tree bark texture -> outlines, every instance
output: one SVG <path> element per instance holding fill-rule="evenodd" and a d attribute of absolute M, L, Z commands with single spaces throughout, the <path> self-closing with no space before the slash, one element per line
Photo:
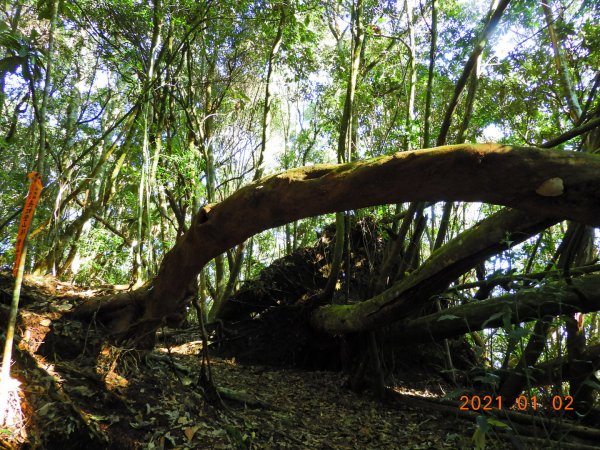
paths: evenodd
<path fill-rule="evenodd" d="M 577 312 L 591 312 L 600 310 L 600 275 L 589 275 L 578 279 L 573 279 L 571 284 L 560 281 L 534 288 L 524 289 L 516 293 L 481 301 L 476 301 L 415 319 L 398 325 L 391 338 L 398 340 L 421 342 L 453 337 L 485 328 L 495 328 L 504 325 L 504 312 L 509 318 L 509 322 L 513 324 L 535 320 L 546 315 L 555 316 Z"/>
<path fill-rule="evenodd" d="M 547 217 L 566 218 L 594 226 L 600 225 L 600 156 L 588 154 L 491 144 L 447 146 L 399 153 L 341 165 L 318 165 L 293 169 L 261 179 L 239 190 L 221 203 L 206 205 L 196 214 L 189 229 L 165 256 L 158 274 L 147 291 L 134 296 L 144 301 L 137 321 L 158 324 L 166 317 L 182 310 L 188 288 L 202 268 L 213 258 L 261 231 L 306 217 L 382 204 L 412 201 L 480 201 L 508 206 L 528 211 L 527 218 L 511 216 L 507 219 L 538 225 Z"/>
<path fill-rule="evenodd" d="M 575 379 L 579 379 L 583 376 L 587 376 L 595 371 L 600 370 L 600 344 L 596 344 L 587 347 L 582 354 L 579 366 L 574 366 L 568 362 L 568 358 L 560 357 L 538 364 L 533 367 L 529 367 L 526 374 L 522 372 L 509 372 L 509 375 L 513 374 L 521 379 L 521 384 L 528 384 L 532 387 L 547 386 L 555 384 L 558 382 L 570 381 Z"/>

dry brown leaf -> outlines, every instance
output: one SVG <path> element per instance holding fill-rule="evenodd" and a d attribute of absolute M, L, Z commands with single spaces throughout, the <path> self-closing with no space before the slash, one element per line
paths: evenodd
<path fill-rule="evenodd" d="M 183 428 L 183 431 L 185 435 L 188 440 L 188 442 L 191 442 L 193 438 L 199 427 L 197 426 L 193 426 L 195 427 L 187 427 Z"/>

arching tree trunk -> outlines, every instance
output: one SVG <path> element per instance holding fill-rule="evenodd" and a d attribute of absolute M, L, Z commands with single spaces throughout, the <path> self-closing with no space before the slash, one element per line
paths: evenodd
<path fill-rule="evenodd" d="M 343 210 L 388 203 L 435 200 L 483 201 L 524 209 L 530 213 L 507 210 L 495 215 L 493 221 L 532 233 L 558 221 L 544 217 L 568 218 L 595 226 L 599 225 L 600 156 L 594 155 L 487 144 L 450 146 L 400 153 L 342 165 L 324 165 L 298 168 L 264 178 L 241 189 L 220 204 L 204 206 L 194 218 L 191 227 L 164 258 L 158 275 L 146 289 L 102 302 L 84 304 L 78 312 L 80 317 L 97 313 L 100 320 L 106 311 L 113 332 L 119 336 L 134 336 L 152 331 L 168 318 L 175 318 L 184 312 L 190 284 L 208 261 L 260 231 L 306 217 Z M 351 305 L 331 305 L 318 311 L 314 320 L 328 331 L 341 332 L 373 328 L 398 317 L 394 315 L 385 318 L 386 308 L 400 310 L 402 306 L 387 289 L 385 297 Z M 451 262 L 439 257 L 454 249 L 466 258 L 472 250 L 463 250 L 463 242 L 456 240 L 440 249 L 417 271 L 420 277 L 438 271 L 435 282 L 450 282 L 446 266 Z M 465 236 L 482 234 L 487 243 L 481 247 L 482 255 L 495 245 L 498 251 L 507 247 L 499 245 L 506 236 L 493 236 L 499 228 L 481 226 L 467 232 Z M 403 292 L 412 287 L 424 288 L 416 282 L 424 280 L 416 276 L 403 280 Z M 521 233 L 507 239 L 516 242 Z M 352 322 L 345 321 L 345 316 L 354 318 Z"/>

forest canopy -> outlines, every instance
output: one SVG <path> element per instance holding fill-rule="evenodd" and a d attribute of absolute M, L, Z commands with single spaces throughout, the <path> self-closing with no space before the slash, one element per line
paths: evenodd
<path fill-rule="evenodd" d="M 2 137 L 2 264 L 12 265 L 18 212 L 27 186 L 26 173 L 40 166 L 46 188 L 33 225 L 30 270 L 80 280 L 118 283 L 143 282 L 155 275 L 163 255 L 188 228 L 192 216 L 203 204 L 220 202 L 246 184 L 269 173 L 312 164 L 346 162 L 444 144 L 492 142 L 539 147 L 572 130 L 597 123 L 598 11 L 594 2 L 542 5 L 502 2 L 498 5 L 464 1 L 416 4 L 410 2 L 354 3 L 153 2 L 5 2 L 1 27 L 0 97 Z M 313 231 L 332 219 L 322 215 L 261 234 L 247 247 L 237 279 L 249 279 L 274 258 L 314 241 Z M 230 271 L 228 258 L 217 258 L 205 271 L 218 295 L 226 287 Z M 588 129 L 551 147 L 567 151 L 594 151 Z M 486 214 L 488 207 L 474 205 L 448 230 L 447 239 Z M 427 215 L 425 238 L 433 241 L 443 212 L 438 204 Z M 394 217 L 396 205 L 356 213 Z M 435 242 L 423 243 L 423 259 Z M 535 265 L 544 267 L 543 251 Z M 437 174 L 428 182 L 441 184 Z M 456 203 L 450 215 L 463 207 Z"/>

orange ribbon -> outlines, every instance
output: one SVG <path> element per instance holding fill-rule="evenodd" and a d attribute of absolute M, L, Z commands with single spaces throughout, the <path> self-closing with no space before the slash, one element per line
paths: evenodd
<path fill-rule="evenodd" d="M 27 176 L 30 181 L 30 185 L 25 206 L 23 210 L 17 236 L 16 247 L 15 262 L 13 268 L 13 276 L 17 276 L 18 269 L 20 262 L 26 237 L 39 199 L 43 188 L 41 180 L 41 176 L 38 172 L 32 171 Z"/>

